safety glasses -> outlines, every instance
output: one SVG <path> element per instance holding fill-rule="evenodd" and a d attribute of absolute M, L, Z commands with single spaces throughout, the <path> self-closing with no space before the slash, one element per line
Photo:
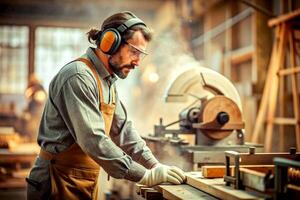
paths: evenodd
<path fill-rule="evenodd" d="M 140 58 L 138 59 L 143 60 L 148 53 L 146 51 L 139 48 L 131 44 L 126 41 L 124 43 L 128 45 L 129 47 L 130 52 L 131 56 L 135 58 Z"/>

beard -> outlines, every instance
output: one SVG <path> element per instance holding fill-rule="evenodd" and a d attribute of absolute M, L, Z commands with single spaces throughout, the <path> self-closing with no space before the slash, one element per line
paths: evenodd
<path fill-rule="evenodd" d="M 128 76 L 128 72 L 126 75 L 123 71 L 124 68 L 130 69 L 134 69 L 136 67 L 133 65 L 129 64 L 121 66 L 117 64 L 113 63 L 111 59 L 109 59 L 109 63 L 110 67 L 114 73 L 115 74 L 119 77 L 119 78 L 124 79 Z"/>

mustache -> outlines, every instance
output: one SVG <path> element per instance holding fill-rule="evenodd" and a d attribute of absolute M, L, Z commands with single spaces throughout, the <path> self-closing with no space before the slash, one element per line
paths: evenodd
<path fill-rule="evenodd" d="M 121 69 L 127 68 L 130 69 L 135 69 L 136 65 L 135 65 L 127 64 L 129 65 L 125 65 L 121 67 L 119 68 Z"/>

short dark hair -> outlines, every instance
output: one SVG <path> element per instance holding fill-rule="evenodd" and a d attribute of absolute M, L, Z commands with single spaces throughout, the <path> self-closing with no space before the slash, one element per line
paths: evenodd
<path fill-rule="evenodd" d="M 88 37 L 88 41 L 93 44 L 96 44 L 97 47 L 99 47 L 100 40 L 102 32 L 110 28 L 116 28 L 127 21 L 128 20 L 133 18 L 137 18 L 132 12 L 126 11 L 122 11 L 124 12 L 117 13 L 105 19 L 101 27 L 101 30 L 96 30 L 98 29 L 93 28 L 87 33 Z M 151 41 L 152 37 L 152 33 L 150 29 L 143 25 L 139 24 L 131 27 L 131 28 L 127 30 L 121 35 L 122 39 L 126 41 L 132 37 L 135 31 L 141 31 L 146 41 Z"/>

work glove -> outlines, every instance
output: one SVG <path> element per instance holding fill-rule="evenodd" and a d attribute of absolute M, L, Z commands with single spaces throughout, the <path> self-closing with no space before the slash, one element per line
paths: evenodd
<path fill-rule="evenodd" d="M 161 164 L 156 164 L 158 165 L 149 170 L 146 170 L 146 172 L 143 177 L 138 183 L 144 185 L 151 187 L 152 186 L 165 182 L 169 182 L 173 184 L 181 184 L 185 181 L 186 177 L 183 171 L 177 167 L 175 166 L 169 166 Z"/>

